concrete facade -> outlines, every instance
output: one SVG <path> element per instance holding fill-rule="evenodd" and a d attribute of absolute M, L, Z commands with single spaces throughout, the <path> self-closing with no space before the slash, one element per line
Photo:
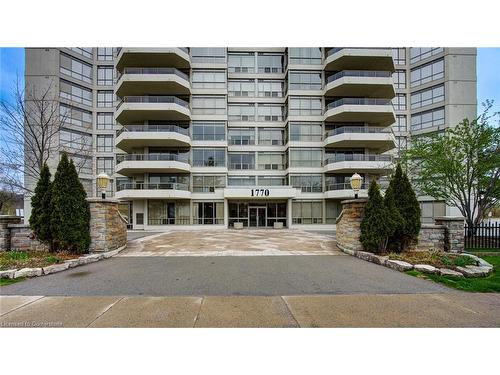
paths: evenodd
<path fill-rule="evenodd" d="M 180 48 L 26 48 L 26 88 L 50 84 L 62 106 L 76 111 L 64 137 L 64 147 L 69 151 L 79 137 L 91 139 L 90 153 L 84 156 L 88 162 L 79 174 L 89 196 L 97 196 L 95 176 L 104 171 L 113 177 L 107 194 L 123 202 L 121 208 L 133 229 L 163 230 L 171 226 L 230 227 L 242 221 L 245 226 L 271 226 L 280 221 L 287 227 L 333 229 L 341 208 L 340 201 L 354 197 L 348 179 L 355 171 L 363 176 L 365 183 L 359 195 L 365 198 L 371 178 L 384 184 L 399 150 L 406 147 L 409 135 L 441 130 L 476 115 L 476 50 L 472 48 L 283 48 Z M 433 223 L 434 217 L 455 214 L 452 209 L 427 197 L 421 197 L 424 222 Z M 25 203 L 26 218 L 30 212 L 29 196 Z M 53 172 L 58 160 L 51 160 L 50 167 Z"/>

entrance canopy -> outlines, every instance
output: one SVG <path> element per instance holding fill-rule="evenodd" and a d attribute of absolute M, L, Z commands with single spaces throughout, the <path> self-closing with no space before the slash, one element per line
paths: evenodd
<path fill-rule="evenodd" d="M 300 193 L 300 189 L 297 189 L 290 186 L 256 186 L 254 187 L 230 187 L 224 188 L 224 198 L 229 199 L 260 199 L 264 200 L 283 199 L 294 198 Z"/>

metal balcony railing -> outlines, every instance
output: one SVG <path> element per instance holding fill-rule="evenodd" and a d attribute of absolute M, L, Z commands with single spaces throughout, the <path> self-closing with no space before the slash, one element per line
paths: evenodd
<path fill-rule="evenodd" d="M 368 154 L 337 154 L 332 156 L 325 158 L 324 165 L 340 162 L 349 161 L 361 161 L 359 162 L 365 161 L 388 162 L 392 162 L 392 155 Z"/>
<path fill-rule="evenodd" d="M 182 183 L 125 183 L 117 185 L 117 191 L 128 190 L 185 190 L 185 191 L 189 190 L 188 184 Z"/>
<path fill-rule="evenodd" d="M 171 132 L 189 136 L 189 128 L 184 128 L 178 125 L 172 124 L 156 124 L 154 125 L 124 125 L 123 128 L 117 131 L 117 136 L 124 132 Z"/>
<path fill-rule="evenodd" d="M 330 130 L 325 132 L 325 139 L 331 136 L 342 134 L 364 134 L 385 133 L 389 133 L 393 132 L 391 128 L 375 127 L 370 126 L 366 127 L 347 126 L 343 126 L 335 129 Z"/>
<path fill-rule="evenodd" d="M 117 164 L 118 164 L 124 161 L 176 161 L 185 163 L 189 163 L 189 154 L 161 153 L 151 153 L 149 154 L 133 154 L 117 155 Z"/>
<path fill-rule="evenodd" d="M 326 184 L 325 187 L 325 191 L 329 191 L 336 190 L 334 191 L 341 190 L 351 190 L 352 192 L 352 188 L 349 181 L 345 183 L 340 183 Z M 370 185 L 365 182 L 361 184 L 361 190 L 368 189 L 369 186 Z"/>
<path fill-rule="evenodd" d="M 343 77 L 381 77 L 388 78 L 392 76 L 392 73 L 388 71 L 381 71 L 349 70 L 345 70 L 339 72 L 332 75 L 327 78 L 327 83 L 334 81 Z"/>
<path fill-rule="evenodd" d="M 145 74 L 143 75 L 152 74 L 173 74 L 178 76 L 184 79 L 189 81 L 189 76 L 185 73 L 179 70 L 174 68 L 152 67 L 125 67 L 122 74 L 118 75 L 117 80 L 119 80 L 123 74 Z"/>
<path fill-rule="evenodd" d="M 343 98 L 330 103 L 326 107 L 326 111 L 343 105 L 392 105 L 391 99 L 382 99 L 360 98 Z"/>
<path fill-rule="evenodd" d="M 125 96 L 122 101 L 118 104 L 117 109 L 125 102 L 126 103 L 174 103 L 189 109 L 189 103 L 177 97 L 173 96 Z"/>
<path fill-rule="evenodd" d="M 229 169 L 232 170 L 251 170 L 255 169 L 255 164 L 251 163 L 230 163 L 229 165 Z"/>

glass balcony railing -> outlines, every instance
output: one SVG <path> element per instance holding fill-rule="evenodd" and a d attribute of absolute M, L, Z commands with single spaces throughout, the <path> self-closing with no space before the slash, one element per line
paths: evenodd
<path fill-rule="evenodd" d="M 189 109 L 189 103 L 177 97 L 173 96 L 125 96 L 122 101 L 118 104 L 117 109 L 124 103 L 174 103 Z"/>
<path fill-rule="evenodd" d="M 324 161 L 324 165 L 327 165 L 333 163 L 348 161 L 358 161 L 362 162 L 365 161 L 388 162 L 392 162 L 392 155 L 368 154 L 337 154 L 327 157 Z"/>
<path fill-rule="evenodd" d="M 388 78 L 392 76 L 392 73 L 388 71 L 380 71 L 358 70 L 345 70 L 339 72 L 332 75 L 327 78 L 327 83 L 334 81 L 343 77 L 381 77 Z"/>
<path fill-rule="evenodd" d="M 325 187 L 325 191 L 329 191 L 336 190 L 334 191 L 341 190 L 352 190 L 352 188 L 350 182 L 345 182 L 347 183 L 338 183 L 326 184 Z M 365 182 L 361 184 L 361 190 L 368 189 L 369 186 L 370 185 Z"/>
<path fill-rule="evenodd" d="M 173 124 L 156 124 L 152 125 L 126 125 L 121 129 L 117 131 L 117 136 L 124 132 L 171 132 L 189 136 L 189 129 Z"/>
<path fill-rule="evenodd" d="M 331 136 L 342 134 L 362 134 L 385 133 L 391 133 L 391 128 L 375 127 L 363 127 L 349 126 L 340 127 L 325 132 L 325 139 Z"/>
<path fill-rule="evenodd" d="M 118 164 L 124 161 L 176 161 L 185 163 L 189 163 L 189 154 L 163 153 L 151 153 L 149 154 L 133 154 L 117 155 L 117 164 Z"/>
<path fill-rule="evenodd" d="M 143 75 L 152 74 L 173 74 L 178 76 L 184 79 L 189 81 L 189 76 L 185 73 L 179 70 L 174 68 L 152 67 L 143 67 L 145 68 L 137 67 L 127 67 L 123 69 L 123 73 L 118 76 L 116 80 L 119 80 L 123 74 L 145 74 Z"/>
<path fill-rule="evenodd" d="M 342 105 L 392 105 L 391 99 L 382 99 L 360 98 L 344 98 L 330 103 L 326 107 L 326 111 L 338 107 Z"/>
<path fill-rule="evenodd" d="M 117 191 L 128 190 L 185 190 L 185 191 L 189 190 L 188 184 L 182 183 L 125 183 L 117 185 Z"/>

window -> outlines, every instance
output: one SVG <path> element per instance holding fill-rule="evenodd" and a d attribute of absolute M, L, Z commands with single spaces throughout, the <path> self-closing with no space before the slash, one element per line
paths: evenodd
<path fill-rule="evenodd" d="M 75 52 L 87 58 L 92 59 L 93 53 L 91 48 L 75 47 L 71 47 L 70 49 Z"/>
<path fill-rule="evenodd" d="M 193 70 L 192 77 L 192 88 L 225 88 L 226 84 L 226 74 L 224 70 Z"/>
<path fill-rule="evenodd" d="M 322 62 L 322 55 L 321 48 L 316 47 L 314 48 L 289 48 L 290 63 L 294 64 L 309 65 L 320 65 Z"/>
<path fill-rule="evenodd" d="M 101 173 L 105 173 L 109 176 L 113 176 L 114 172 L 114 160 L 112 157 L 108 157 L 102 158 L 104 157 L 98 157 L 96 160 L 97 171 L 96 172 L 97 174 Z"/>
<path fill-rule="evenodd" d="M 226 130 L 226 126 L 224 122 L 215 122 L 206 121 L 202 122 L 192 122 L 192 134 L 193 140 L 212 141 L 223 141 L 226 139 L 225 134 Z"/>
<path fill-rule="evenodd" d="M 228 72 L 245 73 L 255 73 L 255 57 L 253 53 L 246 53 L 244 54 L 228 54 Z"/>
<path fill-rule="evenodd" d="M 148 200 L 148 225 L 189 225 L 190 221 L 190 202 L 176 202 L 164 200 Z"/>
<path fill-rule="evenodd" d="M 292 71 L 289 76 L 290 82 L 290 90 L 321 90 L 322 86 L 321 72 L 302 72 Z"/>
<path fill-rule="evenodd" d="M 87 106 L 92 106 L 92 90 L 86 88 L 70 82 L 64 80 L 60 80 L 60 97 L 78 103 L 83 104 Z"/>
<path fill-rule="evenodd" d="M 248 153 L 228 153 L 228 158 L 229 164 L 228 169 L 233 170 L 240 170 L 255 169 L 255 153 L 250 152 Z"/>
<path fill-rule="evenodd" d="M 223 96 L 193 96 L 191 105 L 193 114 L 214 115 L 222 115 L 226 114 L 226 98 Z"/>
<path fill-rule="evenodd" d="M 335 224 L 337 219 L 340 214 L 342 210 L 342 207 L 340 201 L 330 200 L 326 200 L 326 224 Z"/>
<path fill-rule="evenodd" d="M 401 132 L 406 132 L 407 130 L 407 117 L 404 115 L 397 115 L 396 118 L 396 122 L 393 126 L 394 131 Z"/>
<path fill-rule="evenodd" d="M 259 145 L 284 145 L 284 130 L 277 128 L 258 128 Z"/>
<path fill-rule="evenodd" d="M 114 147 L 113 140 L 113 135 L 97 135 L 97 152 L 113 152 Z"/>
<path fill-rule="evenodd" d="M 66 75 L 77 79 L 87 83 L 92 83 L 92 65 L 86 63 L 80 60 L 74 58 L 68 55 L 61 53 L 60 56 L 60 72 Z"/>
<path fill-rule="evenodd" d="M 108 47 L 100 48 L 102 47 L 98 48 L 97 49 L 97 59 L 101 61 L 113 61 L 114 56 L 113 55 L 113 49 L 112 47 Z"/>
<path fill-rule="evenodd" d="M 193 202 L 193 224 L 224 224 L 224 202 Z"/>
<path fill-rule="evenodd" d="M 100 130 L 113 130 L 114 128 L 114 117 L 112 112 L 98 112 L 97 115 L 97 129 Z"/>
<path fill-rule="evenodd" d="M 445 60 L 441 59 L 419 67 L 411 70 L 411 87 L 417 86 L 436 80 L 444 78 L 444 61 Z"/>
<path fill-rule="evenodd" d="M 75 166 L 76 169 L 79 174 L 93 174 L 93 165 L 92 158 L 93 157 L 70 154 L 67 156 L 74 162 Z M 90 191 L 92 191 L 91 189 L 90 187 Z"/>
<path fill-rule="evenodd" d="M 393 74 L 393 79 L 395 87 L 396 88 L 401 89 L 405 89 L 406 87 L 406 71 L 404 70 L 396 70 Z"/>
<path fill-rule="evenodd" d="M 411 108 L 414 109 L 423 107 L 429 105 L 444 101 L 444 85 L 439 85 L 420 91 L 411 94 Z"/>
<path fill-rule="evenodd" d="M 301 189 L 302 192 L 323 192 L 322 183 L 322 175 L 291 175 L 290 178 L 290 182 L 293 187 Z"/>
<path fill-rule="evenodd" d="M 292 220 L 294 224 L 322 224 L 322 201 L 292 201 Z"/>
<path fill-rule="evenodd" d="M 280 121 L 284 121 L 285 115 L 285 108 L 283 105 L 275 104 L 268 104 L 258 103 L 258 121 L 271 122 Z"/>
<path fill-rule="evenodd" d="M 406 103 L 406 94 L 397 94 L 392 100 L 393 105 L 395 110 L 406 110 L 407 106 Z"/>
<path fill-rule="evenodd" d="M 226 63 L 226 49 L 224 48 L 215 47 L 205 48 L 207 47 L 202 48 L 192 47 L 191 49 L 192 63 Z"/>
<path fill-rule="evenodd" d="M 410 63 L 414 63 L 432 56 L 443 52 L 445 50 L 441 47 L 435 47 L 431 48 L 410 48 Z"/>
<path fill-rule="evenodd" d="M 290 163 L 290 167 L 322 167 L 322 149 L 304 148 L 302 149 L 290 149 L 289 153 Z"/>
<path fill-rule="evenodd" d="M 396 65 L 405 65 L 406 63 L 406 49 L 404 48 L 393 48 L 392 51 L 394 63 Z"/>
<path fill-rule="evenodd" d="M 258 179 L 258 185 L 261 186 L 286 186 L 287 184 L 287 179 L 286 177 L 278 176 L 259 176 Z"/>
<path fill-rule="evenodd" d="M 193 192 L 200 192 L 205 193 L 214 192 L 216 188 L 225 188 L 225 175 L 193 175 Z"/>
<path fill-rule="evenodd" d="M 91 152 L 92 148 L 92 136 L 89 134 L 71 130 L 67 129 L 62 129 L 59 133 L 59 143 L 62 147 L 72 149 L 73 151 L 77 150 L 82 151 Z"/>
<path fill-rule="evenodd" d="M 97 94 L 97 106 L 100 107 L 105 107 L 109 108 L 114 106 L 114 93 L 112 90 L 108 90 L 104 91 L 105 90 L 99 90 Z"/>
<path fill-rule="evenodd" d="M 290 134 L 290 141 L 303 141 L 307 142 L 311 141 L 313 142 L 318 141 L 322 141 L 322 134 L 323 132 L 321 123 L 311 122 L 299 123 L 293 122 L 289 124 Z"/>
<path fill-rule="evenodd" d="M 256 181 L 255 176 L 228 176 L 228 186 L 254 186 L 256 185 Z"/>
<path fill-rule="evenodd" d="M 98 71 L 97 84 L 99 85 L 108 86 L 112 86 L 114 83 L 114 68 L 112 67 L 104 66 L 100 66 L 98 67 Z"/>
<path fill-rule="evenodd" d="M 258 97 L 284 97 L 284 81 L 280 80 L 258 80 Z"/>
<path fill-rule="evenodd" d="M 246 103 L 239 104 L 228 104 L 228 117 L 229 121 L 255 121 L 255 108 L 254 104 Z"/>
<path fill-rule="evenodd" d="M 396 139 L 396 149 L 400 151 L 403 150 L 407 149 L 407 138 L 404 136 L 397 136 Z"/>
<path fill-rule="evenodd" d="M 238 97 L 251 97 L 255 96 L 255 84 L 254 80 L 229 80 L 228 83 L 228 95 Z"/>
<path fill-rule="evenodd" d="M 444 108 L 439 108 L 432 110 L 423 112 L 411 115 L 411 130 L 413 131 L 441 125 L 445 124 L 445 113 Z"/>
<path fill-rule="evenodd" d="M 285 154 L 281 153 L 276 153 L 258 152 L 258 168 L 256 169 L 263 170 L 282 170 L 286 168 L 286 158 Z"/>
<path fill-rule="evenodd" d="M 93 196 L 92 180 L 80 178 L 80 182 L 81 182 L 87 195 L 87 197 L 89 197 Z"/>
<path fill-rule="evenodd" d="M 245 128 L 241 129 L 235 128 L 229 128 L 228 131 L 228 143 L 231 145 L 251 145 L 255 144 L 255 132 L 254 128 Z"/>
<path fill-rule="evenodd" d="M 266 53 L 258 53 L 258 73 L 281 73 L 285 70 L 283 68 L 284 66 L 284 55 L 280 54 L 279 55 Z"/>
<path fill-rule="evenodd" d="M 322 101 L 320 97 L 291 97 L 289 106 L 290 108 L 290 115 L 295 116 L 318 116 L 322 114 Z"/>
<path fill-rule="evenodd" d="M 225 149 L 215 148 L 193 148 L 193 167 L 225 167 Z"/>
<path fill-rule="evenodd" d="M 60 121 L 65 124 L 69 124 L 77 126 L 88 129 L 92 127 L 92 112 L 60 103 L 59 112 L 60 110 Z"/>

